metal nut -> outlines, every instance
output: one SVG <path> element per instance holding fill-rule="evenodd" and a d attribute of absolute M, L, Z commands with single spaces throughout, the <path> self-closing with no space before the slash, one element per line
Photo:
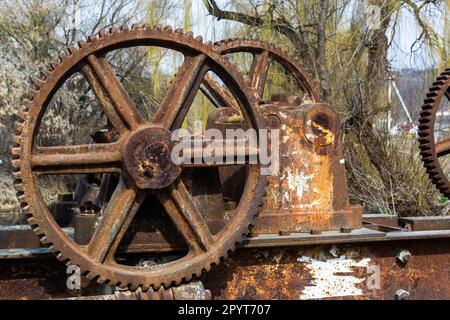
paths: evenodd
<path fill-rule="evenodd" d="M 400 263 L 405 264 L 408 262 L 411 256 L 411 254 L 409 250 L 401 250 L 396 257 L 396 258 Z"/>
<path fill-rule="evenodd" d="M 400 289 L 395 292 L 395 300 L 408 300 L 410 296 L 409 292 L 402 289 Z"/>

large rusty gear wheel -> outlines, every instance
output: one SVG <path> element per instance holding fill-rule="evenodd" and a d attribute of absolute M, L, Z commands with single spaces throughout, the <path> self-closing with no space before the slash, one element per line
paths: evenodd
<path fill-rule="evenodd" d="M 311 73 L 305 67 L 297 57 L 273 44 L 269 44 L 265 42 L 257 40 L 249 39 L 233 38 L 214 43 L 215 49 L 223 55 L 244 52 L 250 53 L 253 57 L 249 77 L 250 86 L 254 91 L 257 99 L 262 100 L 265 85 L 271 61 L 276 61 L 292 74 L 296 81 L 298 86 L 305 94 L 309 102 L 317 102 L 319 99 L 318 86 Z"/>
<path fill-rule="evenodd" d="M 434 133 L 435 129 L 436 114 L 442 99 L 446 99 L 450 102 L 450 68 L 447 68 L 435 81 L 427 94 L 421 109 L 419 121 L 419 142 L 423 163 L 430 178 L 440 192 L 448 198 L 450 198 L 450 182 L 439 161 L 440 158 L 450 153 L 450 138 L 440 142 L 436 142 Z"/>
<path fill-rule="evenodd" d="M 257 113 L 257 101 L 246 87 L 246 83 L 235 67 L 213 49 L 211 43 L 203 44 L 200 37 L 194 39 L 191 33 L 184 34 L 182 30 L 167 28 L 133 25 L 101 31 L 97 36 L 90 36 L 86 42 L 80 40 L 78 48 L 69 48 L 69 54 L 60 56 L 60 62 L 52 65 L 51 69 L 35 82 L 35 89 L 30 90 L 29 97 L 19 114 L 20 119 L 15 126 L 14 144 L 12 148 L 13 160 L 13 174 L 22 210 L 26 213 L 33 230 L 57 257 L 67 264 L 78 265 L 86 276 L 91 279 L 133 289 L 176 285 L 209 270 L 213 263 L 217 264 L 245 235 L 262 199 L 265 180 L 260 174 L 260 164 L 248 164 L 248 173 L 243 194 L 234 214 L 225 226 L 216 234 L 211 233 L 197 209 L 180 177 L 180 173 L 184 167 L 167 161 L 151 163 L 154 155 L 167 155 L 170 151 L 170 131 L 180 126 L 205 75 L 210 70 L 220 77 L 235 98 L 249 128 L 259 129 L 261 121 Z M 37 147 L 35 140 L 43 115 L 51 98 L 68 77 L 78 72 L 84 75 L 119 138 L 116 142 L 73 146 Z M 88 245 L 78 245 L 64 233 L 53 218 L 37 187 L 37 176 L 49 174 L 85 174 L 89 173 L 117 173 L 121 178 L 103 214 Z M 176 50 L 184 54 L 184 61 L 158 109 L 154 118 L 150 122 L 143 119 L 136 107 L 116 77 L 105 57 L 106 53 L 120 48 L 156 45 Z M 142 269 L 120 264 L 114 261 L 114 254 L 131 221 L 148 193 L 154 194 L 161 202 L 167 213 L 187 244 L 188 253 L 180 259 Z M 153 171 L 151 175 L 146 174 L 147 167 Z"/>

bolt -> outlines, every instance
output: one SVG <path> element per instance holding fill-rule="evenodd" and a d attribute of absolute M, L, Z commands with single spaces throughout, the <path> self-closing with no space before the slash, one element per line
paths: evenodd
<path fill-rule="evenodd" d="M 408 300 L 410 296 L 409 292 L 406 291 L 402 289 L 400 289 L 395 292 L 395 300 Z"/>
<path fill-rule="evenodd" d="M 145 167 L 143 172 L 145 176 L 149 177 L 147 178 L 152 178 L 153 176 L 153 170 L 151 168 L 147 167 Z"/>
<path fill-rule="evenodd" d="M 400 263 L 405 264 L 408 262 L 411 256 L 411 254 L 409 250 L 401 250 L 396 257 L 396 258 Z"/>
<path fill-rule="evenodd" d="M 279 233 L 280 236 L 286 236 L 290 235 L 290 232 L 285 230 L 280 230 Z"/>
<path fill-rule="evenodd" d="M 152 178 L 154 175 L 155 167 L 151 164 L 149 160 L 143 160 L 145 161 L 141 161 L 139 165 L 138 170 L 140 173 L 141 174 L 147 176 L 148 178 Z"/>
<path fill-rule="evenodd" d="M 311 235 L 320 235 L 322 233 L 321 230 L 313 229 L 311 229 L 310 232 Z"/>
<path fill-rule="evenodd" d="M 351 233 L 352 231 L 352 229 L 351 228 L 341 227 L 340 230 L 341 233 Z"/>
<path fill-rule="evenodd" d="M 274 114 L 269 114 L 267 118 L 267 126 L 272 129 L 280 128 L 279 127 L 281 123 L 281 122 L 278 116 Z"/>

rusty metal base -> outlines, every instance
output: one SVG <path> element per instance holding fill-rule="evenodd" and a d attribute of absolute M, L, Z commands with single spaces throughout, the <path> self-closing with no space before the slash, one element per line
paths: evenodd
<path fill-rule="evenodd" d="M 53 299 L 57 298 L 94 299 L 140 299 L 144 296 L 149 299 L 182 298 L 186 292 L 190 298 L 193 291 L 199 293 L 203 298 L 226 299 L 406 299 L 450 299 L 450 233 L 448 217 L 404 218 L 382 215 L 363 215 L 364 228 L 353 230 L 349 233 L 336 231 L 325 231 L 318 234 L 292 233 L 288 235 L 266 234 L 248 237 L 237 250 L 223 264 L 202 275 L 202 290 L 191 290 L 190 284 L 180 291 L 184 294 L 180 295 L 174 290 L 155 294 L 111 293 L 114 289 L 94 282 L 80 290 L 68 290 L 66 267 L 55 259 L 46 248 L 36 246 L 36 237 L 28 226 L 3 227 L 0 231 L 0 299 Z M 127 252 L 132 253 L 140 245 L 133 249 L 130 244 Z M 65 231 L 70 235 L 70 227 Z"/>
<path fill-rule="evenodd" d="M 359 206 L 352 206 L 351 210 L 330 212 L 290 212 L 282 213 L 278 212 L 274 213 L 270 213 L 264 212 L 257 216 L 250 233 L 255 236 L 274 232 L 274 226 L 276 226 L 278 232 L 282 234 L 289 234 L 294 230 L 297 232 L 311 232 L 313 233 L 334 230 L 342 230 L 346 231 L 362 228 L 362 208 Z"/>
<path fill-rule="evenodd" d="M 202 278 L 205 287 L 211 290 L 214 299 L 389 299 L 398 299 L 397 292 L 404 289 L 409 295 L 409 299 L 450 299 L 450 239 L 439 239 L 435 240 L 417 240 L 371 243 L 365 244 L 346 244 L 294 247 L 286 247 L 258 248 L 246 250 L 240 250 L 223 264 L 214 268 Z M 399 262 L 396 256 L 403 250 L 408 250 L 412 255 L 406 264 Z"/>

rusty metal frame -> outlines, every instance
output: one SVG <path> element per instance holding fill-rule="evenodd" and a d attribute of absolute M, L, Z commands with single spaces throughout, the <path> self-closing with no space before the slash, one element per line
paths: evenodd
<path fill-rule="evenodd" d="M 448 285 L 450 262 L 450 230 L 448 226 L 448 217 L 437 217 L 409 218 L 378 214 L 363 215 L 364 228 L 345 233 L 335 231 L 323 232 L 318 235 L 303 233 L 281 236 L 277 234 L 267 234 L 247 238 L 233 255 L 225 261 L 225 265 L 217 266 L 200 278 L 206 291 L 195 291 L 204 299 L 294 299 L 319 297 L 311 294 L 317 275 L 314 266 L 322 263 L 335 263 L 334 250 L 355 265 L 342 274 L 338 272 L 337 277 L 347 285 L 347 274 L 352 280 L 354 276 L 360 281 L 353 289 L 358 291 L 356 295 L 341 296 L 345 288 L 330 290 L 325 298 L 342 299 L 444 299 L 450 299 L 450 289 Z M 0 265 L 4 265 L 3 270 L 14 270 L 7 266 L 23 265 L 13 273 L 7 271 L 0 280 L 0 287 L 10 294 L 9 298 L 58 298 L 108 300 L 127 299 L 125 300 L 183 298 L 183 294 L 192 290 L 190 286 L 180 286 L 176 298 L 172 292 L 151 291 L 145 295 L 128 291 L 102 294 L 100 288 L 95 286 L 74 294 L 65 288 L 65 270 L 63 265 L 58 264 L 53 267 L 53 256 L 47 249 L 37 245 L 37 237 L 28 226 L 5 226 L 0 229 Z M 371 265 L 380 267 L 380 288 L 375 290 L 366 288 L 364 283 L 370 280 L 367 267 L 362 261 L 371 260 Z M 403 223 L 412 219 L 422 221 L 417 226 L 421 229 L 423 225 L 432 224 L 432 228 L 427 230 L 414 230 Z M 60 279 L 43 286 L 49 279 L 43 282 L 35 280 L 53 274 L 54 279 Z M 33 275 L 35 260 L 41 269 Z M 43 266 L 53 268 L 52 272 L 43 271 Z M 409 253 L 406 260 L 399 255 L 403 252 Z M 28 286 L 26 291 L 12 288 Z M 71 232 L 71 228 L 65 228 L 66 232 Z M 381 226 L 385 227 L 384 231 L 379 231 Z M 299 261 L 299 257 L 307 257 Z"/>

